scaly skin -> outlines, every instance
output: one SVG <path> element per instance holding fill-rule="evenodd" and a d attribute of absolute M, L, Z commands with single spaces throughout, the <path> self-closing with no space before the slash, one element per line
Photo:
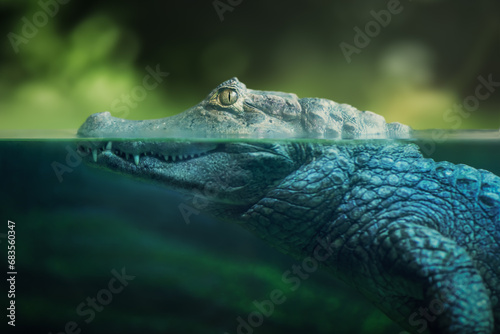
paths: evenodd
<path fill-rule="evenodd" d="M 168 142 L 145 140 L 98 142 L 94 148 L 90 142 L 81 143 L 79 150 L 98 166 L 194 194 L 202 192 L 208 195 L 210 214 L 240 224 L 282 251 L 310 264 L 323 266 L 337 277 L 356 288 L 402 327 L 413 333 L 500 333 L 500 178 L 486 171 L 423 158 L 415 144 L 389 140 L 338 141 L 314 144 L 294 141 L 258 142 Z M 107 113 L 92 115 L 78 131 L 81 137 L 114 137 L 128 135 L 133 132 L 158 136 L 171 126 L 188 132 L 200 128 L 204 135 L 299 136 L 361 138 L 372 136 L 388 138 L 408 135 L 412 130 L 398 123 L 387 124 L 380 116 L 322 99 L 299 99 L 293 94 L 252 91 L 233 78 L 219 86 L 200 104 L 179 115 L 160 120 L 144 121 L 127 121 L 114 118 Z"/>

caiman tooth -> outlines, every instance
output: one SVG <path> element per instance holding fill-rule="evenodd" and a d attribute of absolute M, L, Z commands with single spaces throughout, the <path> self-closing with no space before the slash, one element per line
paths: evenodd
<path fill-rule="evenodd" d="M 129 154 L 127 153 L 125 155 L 127 161 L 129 158 Z"/>
<path fill-rule="evenodd" d="M 97 149 L 92 149 L 92 153 L 93 161 L 96 162 L 97 162 Z"/>
<path fill-rule="evenodd" d="M 174 154 L 172 157 L 172 161 L 176 161 L 176 157 L 177 158 Z"/>
<path fill-rule="evenodd" d="M 134 157 L 134 161 L 136 165 L 139 165 L 139 155 L 135 154 Z"/>
<path fill-rule="evenodd" d="M 111 151 L 112 147 L 112 143 L 113 142 L 109 141 L 106 146 L 106 150 L 109 151 Z"/>

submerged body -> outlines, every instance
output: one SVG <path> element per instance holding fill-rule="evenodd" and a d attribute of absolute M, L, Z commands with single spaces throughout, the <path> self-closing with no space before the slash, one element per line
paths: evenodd
<path fill-rule="evenodd" d="M 99 166 L 139 178 L 153 181 L 184 192 L 209 194 L 211 215 L 241 224 L 283 252 L 328 269 L 337 277 L 357 289 L 396 322 L 409 331 L 417 333 L 500 333 L 500 178 L 486 171 L 423 158 L 416 145 L 389 140 L 366 140 L 310 144 L 295 142 L 247 142 L 219 143 L 210 141 L 191 143 L 183 141 L 174 144 L 158 140 L 104 141 L 93 147 L 88 141 L 78 148 Z M 293 94 L 249 90 L 235 78 L 220 85 L 200 104 L 179 115 L 159 120 L 143 121 L 126 121 L 112 117 L 107 113 L 92 115 L 78 131 L 81 137 L 121 137 L 136 133 L 157 135 L 171 127 L 187 132 L 199 129 L 203 135 L 274 136 L 278 135 L 347 138 L 384 137 L 406 137 L 412 129 L 397 123 L 386 124 L 381 116 L 323 99 L 299 99 Z"/>

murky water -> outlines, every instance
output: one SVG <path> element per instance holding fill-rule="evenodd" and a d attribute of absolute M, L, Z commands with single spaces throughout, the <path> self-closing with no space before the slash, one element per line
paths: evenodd
<path fill-rule="evenodd" d="M 6 260 L 7 220 L 15 221 L 16 243 L 16 274 L 15 296 L 17 331 L 56 333 L 80 329 L 85 333 L 248 333 L 248 325 L 254 333 L 399 333 L 400 329 L 354 291 L 322 271 L 313 272 L 294 292 L 282 281 L 282 275 L 297 262 L 280 253 L 239 227 L 204 217 L 203 210 L 186 220 L 179 207 L 183 205 L 193 206 L 188 199 L 164 188 L 93 168 L 69 157 L 79 139 L 70 130 L 55 132 L 0 132 L 1 213 L 3 226 L 0 230 L 2 258 Z M 438 161 L 462 163 L 500 175 L 500 139 L 497 131 L 434 132 L 426 131 L 407 141 L 418 143 L 426 156 Z M 275 289 L 281 289 L 287 299 L 268 312 L 259 308 Z M 59 164 L 66 167 L 59 177 L 54 168 Z M 5 316 L 1 326 L 6 326 Z"/>

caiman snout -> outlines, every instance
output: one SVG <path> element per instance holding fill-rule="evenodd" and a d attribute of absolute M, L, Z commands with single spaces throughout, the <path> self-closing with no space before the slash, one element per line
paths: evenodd
<path fill-rule="evenodd" d="M 128 120 L 112 116 L 110 112 L 105 112 L 97 113 L 90 116 L 81 126 L 78 130 L 77 136 L 81 137 L 90 138 L 161 138 L 181 136 L 181 127 L 176 116 L 167 117 L 162 119 L 142 120 Z"/>

